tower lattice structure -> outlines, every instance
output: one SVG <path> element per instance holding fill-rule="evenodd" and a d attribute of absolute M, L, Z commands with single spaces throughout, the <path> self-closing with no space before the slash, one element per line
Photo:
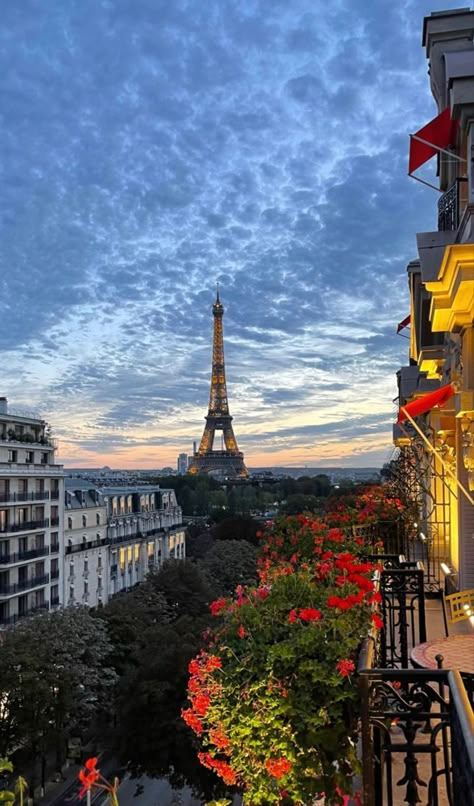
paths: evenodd
<path fill-rule="evenodd" d="M 188 469 L 190 473 L 200 473 L 219 472 L 226 476 L 241 477 L 249 476 L 245 466 L 243 453 L 239 451 L 232 424 L 233 419 L 229 412 L 225 373 L 223 330 L 223 321 L 224 309 L 219 296 L 219 288 L 217 288 L 216 300 L 212 306 L 213 320 L 213 344 L 211 384 L 208 413 L 206 417 L 206 423 L 198 451 L 194 453 Z M 223 444 L 221 450 L 214 450 L 216 431 L 222 432 L 222 440 Z"/>

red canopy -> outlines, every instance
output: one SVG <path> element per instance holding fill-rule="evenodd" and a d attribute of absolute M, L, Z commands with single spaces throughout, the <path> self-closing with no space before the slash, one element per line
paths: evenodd
<path fill-rule="evenodd" d="M 398 323 L 397 330 L 397 334 L 398 334 L 406 327 L 410 324 L 411 318 L 410 314 L 400 322 Z"/>
<path fill-rule="evenodd" d="M 436 406 L 441 407 L 455 394 L 455 390 L 451 383 L 435 391 L 415 400 L 402 408 L 401 406 L 397 422 L 400 423 L 407 419 L 407 412 L 412 418 L 426 413 Z"/>
<path fill-rule="evenodd" d="M 413 135 L 410 135 L 409 174 L 410 175 L 437 153 L 439 149 L 446 149 L 447 147 L 456 143 L 457 133 L 459 122 L 451 120 L 450 108 L 448 107 L 431 121 Z M 420 138 L 427 142 L 422 142 L 415 138 Z"/>

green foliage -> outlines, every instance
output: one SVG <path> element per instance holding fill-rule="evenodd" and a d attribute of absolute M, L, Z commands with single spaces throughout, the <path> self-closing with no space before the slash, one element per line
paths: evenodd
<path fill-rule="evenodd" d="M 257 578 L 256 557 L 256 548 L 244 540 L 226 540 L 215 542 L 201 562 L 201 566 L 207 571 L 215 582 L 214 595 L 232 595 L 238 585 L 247 585 L 255 583 Z"/>
<path fill-rule="evenodd" d="M 34 763 L 50 749 L 55 749 L 58 768 L 63 762 L 65 745 L 68 737 L 82 731 L 107 703 L 116 681 L 116 674 L 106 661 L 112 649 L 104 623 L 92 618 L 86 609 L 73 608 L 53 613 L 43 613 L 20 622 L 14 630 L 5 633 L 0 656 L 0 686 L 2 693 L 2 708 L 0 712 L 0 749 L 5 755 L 20 744 L 24 752 Z"/>
<path fill-rule="evenodd" d="M 215 770 L 228 786 L 238 785 L 254 806 L 283 803 L 306 804 L 323 795 L 331 806 L 343 803 L 343 795 L 351 791 L 353 777 L 358 770 L 357 743 L 358 690 L 352 683 L 358 648 L 372 626 L 380 627 L 380 618 L 371 611 L 381 596 L 374 591 L 373 576 L 376 566 L 364 558 L 371 546 L 349 528 L 343 530 L 332 525 L 333 512 L 329 512 L 328 520 L 308 514 L 281 518 L 261 537 L 260 586 L 238 587 L 234 599 L 219 598 L 210 606 L 214 616 L 219 618 L 218 627 L 210 635 L 207 648 L 191 661 L 188 695 L 191 706 L 183 711 L 183 718 L 199 738 L 202 750 L 198 757 L 205 768 Z M 350 503 L 356 513 L 370 514 L 372 506 L 383 512 L 379 490 Z M 345 512 L 337 505 L 336 516 L 346 525 Z"/>

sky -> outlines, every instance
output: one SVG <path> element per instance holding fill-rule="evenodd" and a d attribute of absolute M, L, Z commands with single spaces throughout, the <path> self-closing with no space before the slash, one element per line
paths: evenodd
<path fill-rule="evenodd" d="M 171 465 L 201 437 L 208 405 L 212 346 L 212 304 L 219 281 L 223 305 L 227 387 L 235 434 L 248 466 L 380 466 L 390 455 L 397 368 L 407 362 L 407 341 L 396 334 L 396 326 L 408 313 L 407 263 L 416 256 L 415 232 L 435 230 L 437 193 L 407 178 L 408 136 L 436 115 L 421 38 L 423 15 L 460 4 L 433 0 L 154 0 L 1 0 L 0 57 L 1 176 L 0 213 L 0 394 L 8 396 L 10 409 L 34 411 L 49 421 L 60 444 L 59 461 L 73 467 L 155 468 Z"/>

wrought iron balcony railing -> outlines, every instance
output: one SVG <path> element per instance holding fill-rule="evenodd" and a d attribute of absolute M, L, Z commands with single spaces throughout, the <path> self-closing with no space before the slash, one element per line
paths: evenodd
<path fill-rule="evenodd" d="M 0 533 L 13 533 L 25 531 L 31 531 L 39 529 L 44 529 L 49 527 L 49 519 L 39 519 L 37 520 L 25 521 L 21 523 L 13 523 L 0 525 Z"/>
<path fill-rule="evenodd" d="M 42 491 L 40 492 L 20 492 L 0 494 L 0 503 L 10 503 L 48 500 L 50 496 L 49 491 Z"/>
<path fill-rule="evenodd" d="M 460 220 L 461 200 L 461 193 L 465 186 L 467 178 L 458 178 L 450 188 L 439 198 L 438 205 L 438 231 L 454 231 L 458 229 Z"/>
<path fill-rule="evenodd" d="M 412 806 L 421 802 L 433 805 L 464 806 L 467 794 L 474 789 L 474 715 L 472 702 L 461 674 L 457 671 L 414 669 L 392 669 L 374 668 L 375 650 L 373 638 L 368 638 L 364 646 L 359 661 L 359 685 L 361 697 L 361 724 L 364 806 L 389 806 L 402 801 Z M 400 777 L 400 762 L 405 769 Z"/>

